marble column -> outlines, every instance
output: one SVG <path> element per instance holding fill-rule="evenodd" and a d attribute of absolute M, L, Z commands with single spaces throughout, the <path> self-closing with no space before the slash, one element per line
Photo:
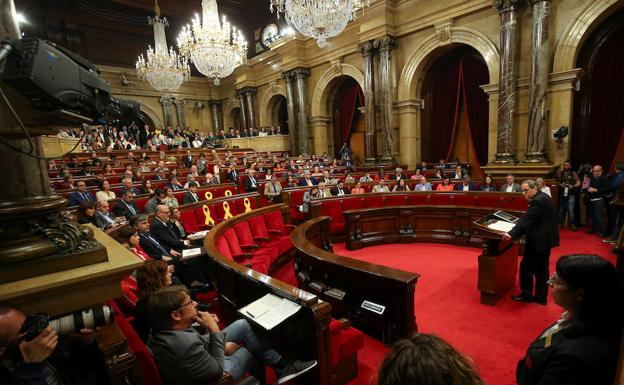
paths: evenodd
<path fill-rule="evenodd" d="M 366 126 L 365 137 L 365 164 L 370 165 L 376 163 L 376 136 L 375 131 L 376 127 L 375 122 L 375 111 L 373 59 L 374 48 L 372 40 L 364 43 L 360 44 L 359 48 L 363 58 L 364 84 L 363 95 L 364 93 L 365 113 L 365 122 Z"/>
<path fill-rule="evenodd" d="M 236 94 L 239 100 L 240 106 L 240 111 L 241 123 L 242 127 L 239 127 L 242 129 L 249 128 L 247 117 L 245 105 L 245 95 L 244 90 L 238 90 Z"/>
<path fill-rule="evenodd" d="M 421 146 L 420 142 L 421 132 L 420 120 L 423 104 L 423 100 L 419 99 L 409 99 L 411 100 L 398 101 L 393 105 L 397 112 L 399 123 L 399 162 L 403 165 L 407 165 L 409 169 L 414 169 L 421 160 Z"/>
<path fill-rule="evenodd" d="M 170 126 L 173 126 L 173 99 L 170 97 L 166 96 L 162 96 L 161 98 L 160 96 L 160 102 L 163 107 L 163 116 L 164 128 L 166 128 Z"/>
<path fill-rule="evenodd" d="M 216 133 L 223 130 L 222 107 L 222 102 L 218 100 L 212 100 L 208 102 L 210 108 L 212 120 L 212 132 Z"/>
<path fill-rule="evenodd" d="M 379 68 L 380 90 L 380 113 L 381 117 L 380 121 L 382 136 L 382 146 L 380 163 L 388 165 L 396 163 L 393 157 L 393 145 L 394 147 L 392 120 L 393 107 L 392 84 L 392 72 L 390 51 L 396 44 L 396 40 L 389 35 L 374 41 L 374 48 L 379 49 Z"/>
<path fill-rule="evenodd" d="M 178 124 L 183 130 L 186 126 L 185 121 L 185 111 L 184 111 L 186 100 L 177 98 L 173 100 L 176 107 L 176 112 Z"/>
<path fill-rule="evenodd" d="M 282 78 L 285 80 L 286 86 L 287 109 L 289 132 L 290 150 L 292 155 L 298 155 L 300 152 L 298 146 L 298 138 L 297 140 L 299 134 L 298 127 L 295 117 L 295 99 L 294 84 L 292 75 L 289 71 L 282 74 Z"/>
<path fill-rule="evenodd" d="M 516 84 L 517 78 L 517 53 L 519 49 L 519 10 L 525 0 L 493 0 L 493 6 L 498 9 L 501 17 L 500 40 L 500 71 L 498 117 L 497 148 L 494 163 L 501 164 L 515 164 L 514 134 L 515 136 L 514 117 L 516 112 L 517 90 Z"/>
<path fill-rule="evenodd" d="M 256 93 L 256 89 L 247 86 L 244 90 L 247 110 L 247 122 L 250 128 L 256 128 L 255 115 L 254 100 L 254 96 Z"/>
<path fill-rule="evenodd" d="M 310 117 L 310 123 L 313 139 L 313 146 L 315 154 L 321 154 L 328 151 L 328 126 L 331 120 L 329 117 L 325 116 Z"/>
<path fill-rule="evenodd" d="M 529 120 L 527 144 L 527 150 L 525 156 L 525 162 L 534 163 L 543 163 L 547 162 L 545 148 L 547 141 L 547 122 L 548 116 L 547 97 L 548 79 L 550 63 L 549 56 L 549 18 L 551 6 L 551 0 L 531 0 L 533 11 L 532 52 L 531 73 L 529 107 Z"/>
<path fill-rule="evenodd" d="M 311 154 L 309 129 L 308 125 L 307 102 L 307 96 L 306 83 L 305 79 L 309 76 L 310 70 L 306 68 L 299 68 L 292 71 L 294 75 L 296 92 L 298 104 L 298 118 L 297 120 L 299 129 L 298 144 L 299 152 L 303 154 Z"/>

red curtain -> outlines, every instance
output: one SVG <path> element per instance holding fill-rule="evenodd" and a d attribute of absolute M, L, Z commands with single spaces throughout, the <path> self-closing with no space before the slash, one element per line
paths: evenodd
<path fill-rule="evenodd" d="M 624 51 L 622 44 L 624 40 L 624 28 L 621 24 L 611 26 L 616 20 L 611 19 L 588 40 L 579 59 L 579 65 L 587 71 L 586 77 L 581 80 L 581 90 L 575 98 L 574 117 L 571 129 L 572 135 L 572 160 L 578 164 L 582 163 L 599 164 L 606 170 L 616 161 L 615 156 L 624 128 L 624 70 Z M 617 15 L 623 21 L 623 15 Z"/>
<path fill-rule="evenodd" d="M 432 110 L 432 118 L 431 122 L 433 131 L 432 140 L 433 151 L 432 152 L 435 161 L 446 158 L 452 143 L 458 103 L 459 70 L 460 64 L 460 60 L 442 60 L 435 63 L 435 71 L 437 72 L 435 80 L 432 84 L 432 90 L 431 105 L 424 107 Z"/>
<path fill-rule="evenodd" d="M 338 144 L 341 146 L 347 141 L 354 123 L 354 119 L 356 115 L 356 108 L 364 106 L 364 99 L 362 91 L 358 84 L 356 83 L 344 93 L 340 106 L 342 135 L 342 143 Z"/>
<path fill-rule="evenodd" d="M 486 65 L 482 62 L 473 57 L 462 58 L 463 64 L 462 82 L 463 88 L 464 106 L 468 114 L 468 118 L 470 127 L 470 133 L 478 161 L 480 166 L 487 164 L 488 150 L 488 125 L 489 115 L 488 100 L 487 96 L 480 86 L 489 83 L 489 74 Z"/>

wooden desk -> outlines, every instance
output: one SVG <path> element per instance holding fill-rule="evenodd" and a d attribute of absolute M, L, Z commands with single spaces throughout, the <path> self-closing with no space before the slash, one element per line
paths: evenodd
<path fill-rule="evenodd" d="M 296 249 L 295 266 L 300 286 L 315 294 L 332 305 L 332 314 L 334 318 L 347 317 L 355 327 L 388 344 L 410 336 L 417 331 L 414 309 L 414 295 L 418 274 L 364 262 L 333 254 L 329 229 L 330 217 L 317 217 L 298 226 L 291 235 L 291 239 Z M 368 301 L 385 307 L 383 314 L 378 314 L 362 308 L 363 301 Z M 338 289 L 346 294 L 341 298 L 333 297 L 331 289 Z"/>
<path fill-rule="evenodd" d="M 483 248 L 483 252 L 479 257 L 479 277 L 478 286 L 481 293 L 481 303 L 494 306 L 506 292 L 515 286 L 518 254 L 517 245 L 510 241 L 502 241 L 501 238 L 485 231 L 473 222 L 492 211 L 486 208 L 463 206 L 446 206 L 414 205 L 352 210 L 343 212 L 346 221 L 345 228 L 347 249 L 353 250 L 368 246 L 376 245 L 402 243 L 427 242 L 446 243 Z M 517 216 L 523 213 L 514 212 Z"/>

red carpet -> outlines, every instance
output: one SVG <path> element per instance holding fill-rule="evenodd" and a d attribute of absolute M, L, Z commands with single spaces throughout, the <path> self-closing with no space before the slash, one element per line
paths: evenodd
<path fill-rule="evenodd" d="M 420 332 L 436 334 L 473 359 L 483 379 L 490 385 L 507 385 L 515 383 L 515 363 L 523 357 L 526 347 L 542 330 L 559 317 L 562 309 L 549 299 L 548 306 L 513 302 L 507 296 L 494 307 L 480 304 L 477 288 L 477 259 L 480 249 L 434 244 L 391 245 L 370 247 L 356 251 L 347 251 L 343 244 L 334 244 L 334 253 L 361 260 L 419 273 L 421 278 L 416 286 L 415 299 L 416 317 Z M 599 238 L 579 232 L 561 231 L 561 246 L 553 250 L 551 257 L 551 273 L 559 256 L 572 253 L 591 253 L 601 255 L 615 263 L 615 256 L 609 253 L 611 245 L 603 243 Z M 389 348 L 371 338 L 367 338 L 365 347 L 359 354 L 359 376 L 349 385 L 366 385 L 375 384 L 374 377 L 380 364 Z M 273 274 L 277 278 L 295 284 L 294 273 L 290 265 Z"/>

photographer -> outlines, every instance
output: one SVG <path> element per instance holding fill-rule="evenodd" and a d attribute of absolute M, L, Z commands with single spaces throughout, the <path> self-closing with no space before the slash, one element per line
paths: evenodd
<path fill-rule="evenodd" d="M 578 174 L 572 170 L 572 163 L 567 159 L 563 164 L 562 169 L 557 177 L 559 184 L 559 227 L 564 227 L 566 211 L 568 215 L 568 222 L 572 230 L 576 232 L 578 224 L 575 219 L 575 211 L 577 196 L 581 183 Z"/>
<path fill-rule="evenodd" d="M 58 333 L 49 325 L 36 335 L 24 330 L 27 316 L 20 311 L 12 308 L 0 306 L 0 384 L 6 384 L 49 385 L 54 384 L 62 385 L 93 384 L 102 383 L 101 379 L 106 378 L 102 365 L 98 365 L 101 361 L 96 358 L 101 356 L 93 339 L 93 329 L 80 329 L 80 338 L 70 338 L 60 343 Z"/>

